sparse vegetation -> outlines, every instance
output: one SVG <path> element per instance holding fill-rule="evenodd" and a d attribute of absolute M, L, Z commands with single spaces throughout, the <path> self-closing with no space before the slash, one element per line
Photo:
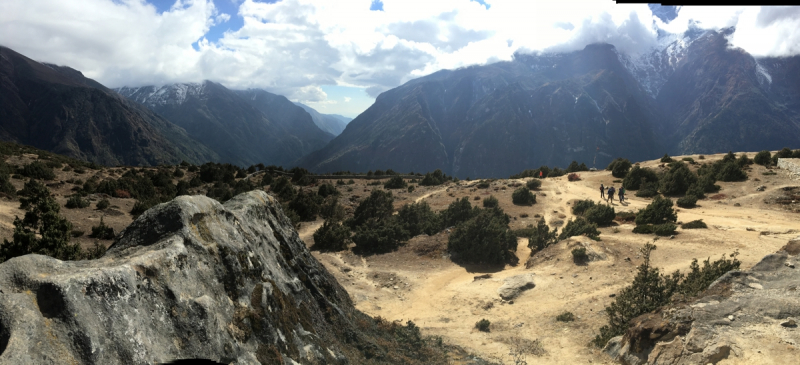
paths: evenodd
<path fill-rule="evenodd" d="M 330 220 L 326 220 L 321 228 L 320 228 L 313 234 L 314 240 L 314 245 L 312 249 L 324 251 L 339 251 L 346 250 L 350 238 L 351 232 L 347 226 L 343 225 L 336 221 Z"/>
<path fill-rule="evenodd" d="M 114 228 L 110 227 L 105 224 L 102 217 L 100 223 L 98 226 L 93 226 L 91 230 L 92 230 L 92 234 L 89 236 L 91 237 L 104 240 L 111 239 L 115 238 Z"/>
<path fill-rule="evenodd" d="M 650 253 L 657 248 L 652 244 L 646 244 L 641 251 L 645 261 L 638 267 L 638 271 L 631 285 L 623 289 L 615 298 L 614 302 L 605 308 L 608 319 L 608 324 L 601 327 L 600 332 L 590 343 L 596 347 L 601 348 L 613 337 L 624 333 L 632 319 L 655 310 L 669 303 L 674 294 L 680 294 L 687 298 L 696 296 L 708 287 L 715 280 L 730 270 L 737 270 L 741 264 L 736 258 L 738 251 L 731 254 L 731 259 L 722 258 L 712 263 L 708 260 L 704 261 L 704 267 L 700 268 L 695 258 L 691 265 L 691 270 L 688 275 L 684 275 L 677 271 L 670 275 L 662 275 L 658 268 L 650 266 Z"/>
<path fill-rule="evenodd" d="M 597 229 L 597 225 L 589 222 L 589 221 L 582 217 L 577 217 L 576 219 L 570 220 L 562 230 L 561 234 L 558 236 L 558 240 L 563 240 L 568 238 L 574 236 L 586 235 L 590 237 L 598 237 L 600 233 Z"/>
<path fill-rule="evenodd" d="M 586 248 L 584 247 L 580 247 L 573 249 L 571 252 L 573 259 L 574 263 L 584 263 L 588 260 L 588 256 L 586 252 Z"/>
<path fill-rule="evenodd" d="M 77 195 L 72 195 L 67 201 L 65 205 L 66 208 L 71 209 L 85 208 L 89 206 L 90 202 L 86 199 L 82 199 L 81 196 L 76 194 Z"/>
<path fill-rule="evenodd" d="M 47 180 L 55 180 L 55 174 L 52 168 L 47 166 L 46 164 L 42 162 L 37 160 L 25 165 L 19 170 L 19 174 L 26 177 L 34 179 Z"/>
<path fill-rule="evenodd" d="M 571 322 L 575 320 L 575 317 L 573 313 L 566 311 L 556 316 L 556 320 L 562 322 Z"/>
<path fill-rule="evenodd" d="M 536 227 L 531 227 L 529 236 L 528 246 L 531 250 L 531 255 L 546 248 L 547 247 L 558 242 L 557 235 L 557 229 L 555 228 L 551 231 L 542 217 L 538 222 Z"/>
<path fill-rule="evenodd" d="M 484 208 L 492 208 L 497 207 L 499 206 L 499 202 L 495 197 L 490 195 L 489 197 L 485 198 L 484 198 L 482 203 Z"/>
<path fill-rule="evenodd" d="M 704 229 L 708 228 L 707 224 L 701 220 L 696 220 L 686 223 L 682 224 L 681 227 L 683 229 Z"/>
<path fill-rule="evenodd" d="M 407 188 L 407 184 L 403 178 L 399 176 L 394 176 L 388 180 L 384 185 L 385 190 L 386 189 L 402 189 Z"/>
<path fill-rule="evenodd" d="M 518 205 L 524 205 L 528 206 L 532 205 L 536 203 L 536 195 L 531 193 L 531 191 L 526 187 L 521 187 L 517 189 L 512 193 L 512 200 L 513 204 Z"/>
<path fill-rule="evenodd" d="M 619 178 L 624 178 L 628 173 L 632 166 L 631 162 L 627 159 L 622 158 L 618 158 L 613 161 L 607 166 L 606 170 L 612 171 L 612 176 Z"/>
<path fill-rule="evenodd" d="M 105 199 L 103 199 L 96 203 L 96 209 L 101 210 L 107 209 L 110 205 L 110 204 L 109 200 L 104 198 Z"/>
<path fill-rule="evenodd" d="M 476 323 L 475 326 L 479 331 L 485 332 L 489 332 L 491 323 L 488 319 L 482 319 Z"/>
<path fill-rule="evenodd" d="M 489 209 L 480 209 L 476 216 L 465 222 L 458 225 L 449 236 L 448 245 L 448 250 L 462 261 L 470 263 L 480 263 L 494 265 L 502 264 L 515 257 L 517 239 L 508 227 L 509 218 L 500 208 L 491 208 Z"/>

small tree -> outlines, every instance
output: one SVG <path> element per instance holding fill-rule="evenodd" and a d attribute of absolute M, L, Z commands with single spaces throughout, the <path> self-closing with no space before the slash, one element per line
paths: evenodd
<path fill-rule="evenodd" d="M 472 219 L 457 226 L 450 236 L 448 242 L 448 250 L 465 262 L 498 265 L 505 263 L 515 255 L 517 239 L 508 226 L 509 218 L 498 208 L 483 209 Z"/>
<path fill-rule="evenodd" d="M 597 225 L 588 221 L 582 217 L 578 217 L 573 220 L 570 220 L 562 230 L 562 231 L 558 238 L 559 240 L 563 240 L 573 236 L 579 236 L 585 234 L 590 237 L 594 238 L 598 237 L 600 233 L 597 229 Z"/>
<path fill-rule="evenodd" d="M 540 188 L 542 184 L 541 180 L 536 179 L 532 179 L 526 182 L 526 186 L 531 190 L 536 190 Z"/>
<path fill-rule="evenodd" d="M 770 151 L 764 150 L 763 150 L 756 154 L 756 155 L 753 160 L 756 164 L 764 166 L 769 166 L 771 162 L 771 155 Z"/>
<path fill-rule="evenodd" d="M 348 226 L 354 229 L 357 227 L 362 225 L 371 219 L 380 220 L 384 220 L 390 217 L 393 212 L 393 203 L 394 199 L 391 192 L 379 190 L 373 190 L 370 195 L 370 196 L 363 200 L 356 209 L 352 218 L 347 221 Z"/>
<path fill-rule="evenodd" d="M 489 332 L 490 330 L 490 326 L 491 324 L 489 320 L 485 319 L 482 319 L 476 323 L 475 326 L 479 331 L 485 332 Z"/>
<path fill-rule="evenodd" d="M 590 199 L 586 199 L 584 200 L 580 200 L 574 203 L 573 207 L 572 208 L 572 213 L 576 215 L 583 215 L 584 212 L 595 205 L 594 201 Z"/>
<path fill-rule="evenodd" d="M 531 235 L 529 238 L 528 246 L 531 250 L 531 255 L 537 251 L 540 251 L 549 246 L 557 242 L 557 230 L 555 227 L 551 232 L 543 217 L 538 222 L 536 227 L 534 227 Z"/>
<path fill-rule="evenodd" d="M 313 235 L 314 239 L 314 249 L 324 251 L 341 251 L 347 249 L 347 244 L 350 238 L 351 232 L 347 226 L 343 225 L 336 221 L 326 220 L 321 228 L 316 231 Z"/>
<path fill-rule="evenodd" d="M 660 162 L 665 163 L 669 163 L 674 162 L 674 158 L 673 160 L 666 152 L 665 154 L 660 160 Z"/>
<path fill-rule="evenodd" d="M 402 189 L 407 188 L 407 184 L 403 178 L 399 176 L 396 175 L 391 178 L 384 184 L 384 188 L 389 189 Z"/>
<path fill-rule="evenodd" d="M 351 240 L 356 244 L 356 250 L 362 253 L 383 253 L 392 251 L 398 248 L 402 241 L 406 240 L 410 237 L 408 231 L 404 230 L 401 224 L 395 218 L 391 217 L 380 220 L 374 218 L 370 218 L 362 225 L 357 226 Z"/>
<path fill-rule="evenodd" d="M 24 184 L 24 188 L 20 192 L 20 209 L 27 210 L 23 219 L 15 218 L 13 223 L 14 227 L 13 241 L 4 240 L 3 244 L 0 248 L 0 262 L 19 256 L 32 253 L 47 255 L 63 260 L 75 260 L 81 258 L 81 249 L 77 243 L 73 244 L 69 243 L 72 224 L 63 217 L 59 215 L 60 209 L 59 205 L 52 196 L 46 186 L 32 179 Z"/>
<path fill-rule="evenodd" d="M 660 178 L 660 189 L 663 194 L 668 195 L 678 195 L 685 194 L 689 187 L 696 182 L 698 178 L 696 174 L 690 170 L 685 163 L 678 161 L 670 164 L 670 169 Z"/>
<path fill-rule="evenodd" d="M 454 226 L 462 222 L 464 222 L 472 218 L 479 213 L 479 208 L 473 208 L 467 196 L 454 201 L 448 206 L 448 208 L 440 212 L 442 228 L 446 228 Z"/>
<path fill-rule="evenodd" d="M 103 210 L 109 207 L 110 205 L 110 204 L 109 200 L 104 198 L 97 203 L 96 204 L 96 209 L 101 210 Z"/>
<path fill-rule="evenodd" d="M 696 206 L 697 199 L 695 196 L 686 194 L 686 196 L 682 197 L 677 200 L 677 205 L 682 208 L 692 208 Z"/>
<path fill-rule="evenodd" d="M 616 216 L 616 213 L 614 208 L 608 205 L 603 204 L 599 204 L 591 207 L 586 210 L 583 215 L 586 220 L 592 223 L 596 224 L 600 226 L 607 226 L 611 224 Z"/>
<path fill-rule="evenodd" d="M 673 203 L 671 199 L 658 196 L 644 209 L 640 210 L 639 211 L 636 216 L 635 223 L 636 225 L 653 224 L 661 224 L 667 222 L 677 222 L 677 215 L 672 207 L 673 207 Z"/>
<path fill-rule="evenodd" d="M 397 217 L 399 222 L 402 226 L 408 232 L 411 237 L 424 233 L 428 235 L 432 235 L 439 231 L 441 224 L 439 220 L 441 218 L 433 211 L 427 203 L 423 201 L 419 203 L 413 203 L 404 205 L 399 211 Z"/>
<path fill-rule="evenodd" d="M 628 159 L 621 158 L 617 158 L 609 164 L 606 170 L 612 171 L 612 176 L 619 178 L 624 178 L 629 171 L 632 165 Z"/>
<path fill-rule="evenodd" d="M 654 183 L 658 183 L 659 180 L 656 172 L 651 169 L 647 168 L 641 168 L 638 166 L 634 166 L 628 173 L 625 177 L 623 181 L 623 187 L 628 190 L 632 191 L 639 190 L 642 184 L 648 182 Z"/>
<path fill-rule="evenodd" d="M 339 192 L 333 185 L 329 183 L 325 183 L 320 186 L 317 193 L 320 197 L 325 198 L 329 196 L 336 195 L 340 194 L 339 193 Z"/>
<path fill-rule="evenodd" d="M 339 222 L 343 220 L 345 215 L 344 207 L 338 202 L 338 196 L 330 196 L 326 198 L 320 208 L 320 215 L 323 219 Z"/>
<path fill-rule="evenodd" d="M 529 206 L 536 203 L 536 195 L 532 194 L 527 187 L 521 187 L 517 189 L 512 193 L 512 200 L 513 204 L 518 205 L 525 205 Z"/>
<path fill-rule="evenodd" d="M 484 208 L 491 208 L 498 207 L 499 205 L 499 200 L 492 196 L 488 196 L 490 197 L 484 198 L 482 203 Z"/>
<path fill-rule="evenodd" d="M 288 203 L 288 208 L 296 212 L 302 221 L 311 221 L 315 220 L 320 208 L 318 200 L 319 196 L 308 194 L 301 188 L 296 196 Z"/>
<path fill-rule="evenodd" d="M 113 239 L 115 236 L 114 229 L 106 225 L 105 224 L 101 216 L 101 223 L 97 226 L 92 226 L 92 232 L 91 237 L 101 239 Z"/>
<path fill-rule="evenodd" d="M 71 196 L 68 200 L 65 205 L 65 207 L 69 209 L 84 208 L 88 207 L 90 204 L 88 200 L 82 199 L 80 195 L 76 194 Z"/>

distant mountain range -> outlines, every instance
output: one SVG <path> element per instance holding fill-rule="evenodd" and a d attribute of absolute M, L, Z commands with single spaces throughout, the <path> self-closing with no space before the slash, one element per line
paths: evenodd
<path fill-rule="evenodd" d="M 322 114 L 310 107 L 301 103 L 294 103 L 310 114 L 315 124 L 323 130 L 335 136 L 341 134 L 347 125 L 353 118 L 350 118 L 335 114 Z"/>
<path fill-rule="evenodd" d="M 653 159 L 665 153 L 676 154 L 723 152 L 799 147 L 800 134 L 800 57 L 756 59 L 742 50 L 730 48 L 725 37 L 732 29 L 717 32 L 692 29 L 681 35 L 661 34 L 659 47 L 634 58 L 620 53 L 610 44 L 594 44 L 572 53 L 534 55 L 516 54 L 513 61 L 437 72 L 414 80 L 380 95 L 372 106 L 353 120 L 343 132 L 322 149 L 303 157 L 298 163 L 316 172 L 392 169 L 396 171 L 430 171 L 438 168 L 457 177 L 504 177 L 525 169 L 545 165 L 566 167 L 572 160 L 582 161 L 591 166 L 604 167 L 614 158 L 622 156 L 633 160 Z"/>
<path fill-rule="evenodd" d="M 297 106 L 284 97 L 261 90 L 232 91 L 214 82 L 176 84 L 111 90 L 71 68 L 37 62 L 4 47 L 0 47 L 0 139 L 23 144 L 106 165 L 142 165 L 175 164 L 184 160 L 195 163 L 214 162 L 227 162 L 245 166 L 260 163 L 290 166 L 300 157 L 321 148 L 345 128 L 337 117 L 318 113 L 311 108 Z M 338 133 L 323 131 L 315 123 L 317 118 L 324 126 Z"/>
<path fill-rule="evenodd" d="M 183 129 L 141 106 L 131 102 L 93 80 L 84 77 L 80 72 L 70 68 L 39 63 L 4 47 L 0 47 L 0 139 L 33 146 L 42 149 L 107 165 L 154 165 L 164 163 L 176 163 L 182 160 L 195 162 L 219 160 L 219 156 L 216 152 L 201 144 L 196 143 Z"/>

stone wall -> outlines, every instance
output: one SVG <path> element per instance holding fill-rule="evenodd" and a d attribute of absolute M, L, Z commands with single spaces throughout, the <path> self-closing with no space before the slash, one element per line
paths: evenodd
<path fill-rule="evenodd" d="M 779 158 L 777 165 L 779 168 L 787 170 L 791 174 L 789 175 L 800 176 L 800 158 Z"/>

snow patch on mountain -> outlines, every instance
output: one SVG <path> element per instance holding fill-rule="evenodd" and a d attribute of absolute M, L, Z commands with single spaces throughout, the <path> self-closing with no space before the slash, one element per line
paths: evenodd
<path fill-rule="evenodd" d="M 148 86 L 132 88 L 126 87 L 115 89 L 118 93 L 148 107 L 163 105 L 181 105 L 188 99 L 193 97 L 201 99 L 205 97 L 205 92 L 208 81 L 201 83 L 181 83 L 158 86 Z"/>

